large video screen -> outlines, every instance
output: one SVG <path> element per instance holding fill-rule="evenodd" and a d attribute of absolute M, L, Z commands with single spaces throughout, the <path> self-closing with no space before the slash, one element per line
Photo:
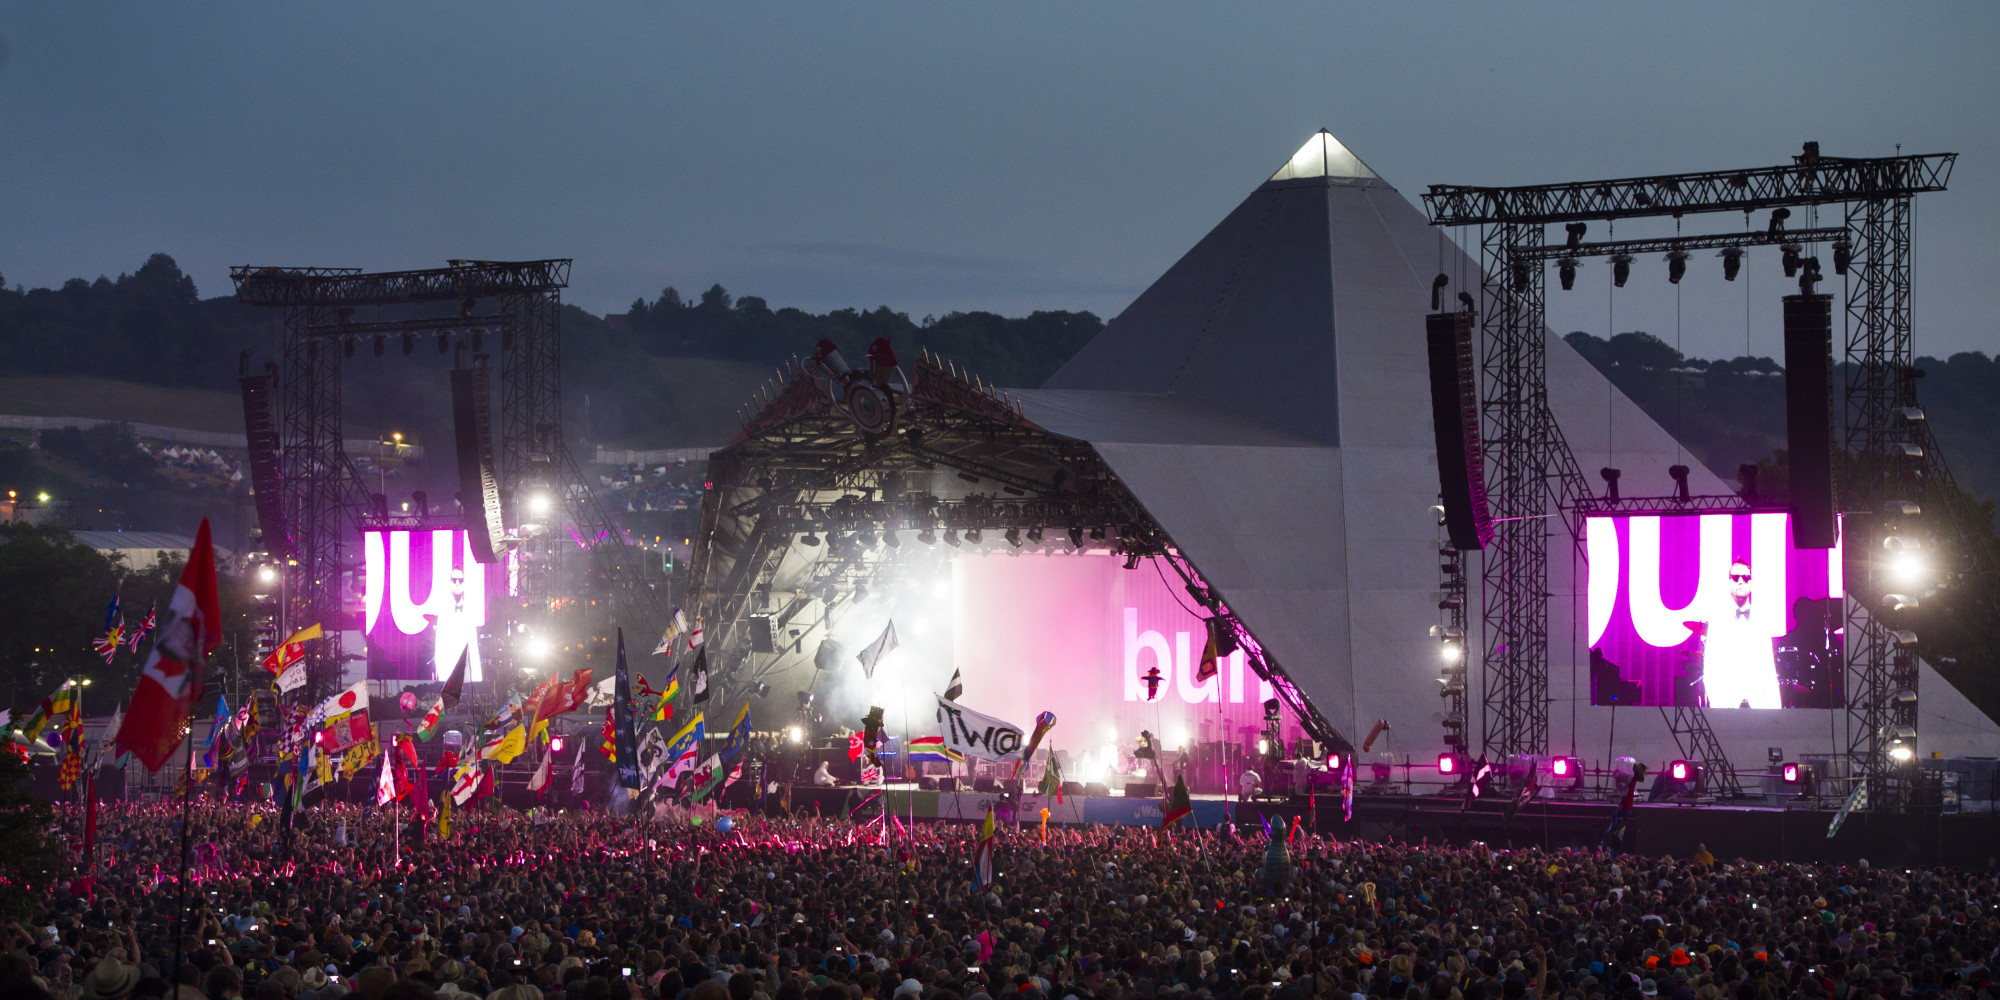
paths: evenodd
<path fill-rule="evenodd" d="M 373 679 L 424 681 L 447 678 L 462 653 L 470 649 L 466 679 L 473 682 L 484 678 L 475 636 L 487 619 L 487 578 L 484 566 L 475 561 L 463 529 L 371 529 L 364 531 L 364 631 L 369 653 L 369 676 Z"/>
<path fill-rule="evenodd" d="M 1599 705 L 1694 706 L 1729 709 L 1836 708 L 1845 703 L 1841 667 L 1841 549 L 1794 549 L 1788 512 L 1672 514 L 1606 514 L 1586 518 L 1587 612 L 1592 704 Z"/>

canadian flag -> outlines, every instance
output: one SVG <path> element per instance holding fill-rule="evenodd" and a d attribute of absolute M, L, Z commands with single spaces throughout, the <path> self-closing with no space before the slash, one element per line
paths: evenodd
<path fill-rule="evenodd" d="M 206 657 L 220 644 L 222 636 L 216 569 L 209 521 L 204 517 L 169 607 L 167 618 L 143 668 L 128 711 L 115 737 L 116 746 L 141 760 L 150 772 L 157 772 L 181 742 L 181 728 L 202 691 Z"/>

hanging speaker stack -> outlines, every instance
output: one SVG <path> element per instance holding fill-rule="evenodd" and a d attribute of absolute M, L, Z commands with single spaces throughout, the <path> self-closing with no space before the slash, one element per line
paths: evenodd
<path fill-rule="evenodd" d="M 1427 315 L 1427 337 L 1437 459 L 1446 529 L 1453 545 L 1461 550 L 1482 549 L 1494 532 L 1483 481 L 1483 462 L 1479 439 L 1479 416 L 1474 378 L 1470 312 L 1440 312 Z"/>
<path fill-rule="evenodd" d="M 1786 295 L 1783 300 L 1788 452 L 1793 541 L 1797 548 L 1824 549 L 1833 547 L 1837 540 L 1832 473 L 1832 376 L 1831 295 Z"/>
<path fill-rule="evenodd" d="M 488 369 L 483 366 L 452 370 L 450 377 L 459 478 L 459 499 L 465 516 L 470 547 L 477 563 L 494 563 L 504 548 L 504 533 L 491 427 Z"/>

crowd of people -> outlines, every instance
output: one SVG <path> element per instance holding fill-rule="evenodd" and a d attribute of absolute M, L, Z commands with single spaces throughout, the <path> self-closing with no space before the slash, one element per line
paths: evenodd
<path fill-rule="evenodd" d="M 58 885 L 30 923 L 6 926 L 0 997 L 334 1000 L 342 999 L 660 1000 L 1319 1000 L 1852 1000 L 1913 996 L 2000 1000 L 2000 876 L 1990 870 L 1904 870 L 1672 857 L 1348 841 L 1223 830 L 1025 826 L 997 831 L 990 879 L 979 881 L 976 825 L 699 814 L 669 808 L 645 818 L 584 812 L 469 811 L 454 818 L 448 839 L 380 811 L 330 804 L 306 812 L 285 839 L 267 806 L 196 804 L 186 882 L 178 882 L 179 808 L 131 803 L 99 808 L 93 878 Z M 62 834 L 74 839 L 82 818 L 69 813 Z"/>

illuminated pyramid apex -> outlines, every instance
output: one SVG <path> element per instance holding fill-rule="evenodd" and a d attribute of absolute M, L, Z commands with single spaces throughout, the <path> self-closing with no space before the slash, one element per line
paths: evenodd
<path fill-rule="evenodd" d="M 1331 177 L 1336 178 L 1378 178 L 1377 174 L 1364 163 L 1327 130 L 1322 129 L 1308 140 L 1269 180 L 1276 181 Z"/>

